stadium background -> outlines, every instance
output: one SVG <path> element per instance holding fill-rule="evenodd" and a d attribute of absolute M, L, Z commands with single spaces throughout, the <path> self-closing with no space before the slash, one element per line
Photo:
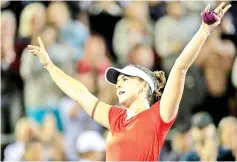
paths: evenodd
<path fill-rule="evenodd" d="M 212 9 L 221 2 L 217 1 L 146 1 L 142 2 L 128 1 L 68 1 L 64 2 L 50 1 L 1 1 L 1 160 L 11 158 L 7 160 L 76 160 L 92 157 L 98 160 L 104 160 L 104 141 L 107 131 L 91 120 L 89 116 L 81 109 L 79 105 L 66 96 L 54 83 L 47 72 L 42 66 L 37 58 L 30 55 L 25 47 L 29 44 L 37 44 L 36 38 L 40 36 L 45 44 L 50 57 L 55 64 L 66 73 L 82 82 L 94 95 L 98 96 L 101 100 L 111 104 L 118 104 L 114 88 L 107 84 L 104 80 L 104 71 L 108 66 L 122 67 L 129 64 L 138 64 L 153 70 L 165 70 L 167 78 L 176 59 L 200 26 L 200 14 L 209 2 Z M 215 125 L 214 136 L 218 137 L 219 145 L 223 145 L 220 134 L 220 121 L 231 115 L 236 121 L 237 111 L 237 57 L 236 53 L 237 37 L 237 2 L 227 1 L 233 6 L 223 19 L 222 24 L 213 31 L 203 47 L 198 58 L 188 72 L 185 84 L 185 88 L 177 120 L 167 138 L 161 155 L 160 160 L 182 160 L 183 155 L 193 149 L 195 139 L 192 135 L 194 128 L 206 127 L 211 124 Z M 223 128 L 235 130 L 222 138 L 231 139 L 230 143 L 236 143 L 237 123 L 232 125 L 224 121 Z M 237 146 L 232 146 L 232 152 L 237 151 Z M 206 150 L 211 153 L 214 146 Z"/>

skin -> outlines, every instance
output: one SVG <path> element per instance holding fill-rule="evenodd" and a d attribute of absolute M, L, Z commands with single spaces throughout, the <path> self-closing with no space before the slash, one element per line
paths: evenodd
<path fill-rule="evenodd" d="M 221 3 L 214 11 L 219 14 L 217 16 L 217 22 L 211 25 L 207 25 L 203 21 L 200 28 L 192 39 L 184 49 L 175 63 L 171 71 L 165 88 L 162 97 L 160 101 L 160 109 L 159 109 L 161 117 L 164 122 L 168 122 L 172 120 L 177 114 L 178 110 L 184 87 L 185 80 L 186 74 L 189 68 L 193 63 L 212 29 L 213 29 L 220 24 L 221 19 L 225 13 L 231 6 L 230 4 L 224 7 L 225 3 Z M 81 105 L 90 116 L 98 99 L 89 92 L 85 86 L 73 78 L 67 75 L 61 70 L 53 64 L 48 55 L 43 43 L 39 37 L 38 39 L 40 46 L 29 46 L 29 52 L 33 54 L 38 56 L 40 60 L 43 65 L 48 71 L 55 82 L 66 94 L 81 104 Z M 129 94 L 132 94 L 124 98 L 120 97 L 119 98 L 122 103 L 127 109 L 128 116 L 133 116 L 140 112 L 149 107 L 147 103 L 147 97 L 144 92 L 150 88 L 144 82 L 138 83 L 134 80 L 137 86 L 129 89 Z M 94 115 L 94 119 L 99 123 L 105 127 L 110 128 L 108 116 L 111 105 L 107 104 L 103 102 L 99 102 Z M 210 9 L 210 4 L 205 8 L 205 12 L 208 12 Z M 139 92 L 138 96 L 135 92 Z"/>

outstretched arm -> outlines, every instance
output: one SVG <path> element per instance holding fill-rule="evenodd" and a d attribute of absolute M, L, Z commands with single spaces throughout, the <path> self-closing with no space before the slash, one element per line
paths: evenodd
<path fill-rule="evenodd" d="M 29 52 L 33 54 L 38 56 L 41 62 L 48 71 L 50 74 L 52 78 L 61 90 L 69 96 L 80 104 L 87 113 L 91 116 L 96 103 L 99 100 L 89 92 L 85 86 L 78 81 L 71 77 L 67 75 L 61 70 L 52 63 L 44 47 L 43 43 L 39 37 L 38 39 L 40 46 L 41 47 L 33 46 L 29 45 Z M 96 108 L 96 110 L 94 114 L 94 119 L 99 123 L 104 126 L 104 127 L 109 128 L 109 124 L 108 115 L 111 105 L 106 104 L 102 102 L 99 102 Z"/>
<path fill-rule="evenodd" d="M 193 63 L 197 56 L 200 50 L 207 38 L 212 29 L 220 24 L 220 21 L 225 12 L 232 6 L 230 5 L 229 5 L 224 8 L 225 3 L 221 3 L 214 11 L 214 12 L 219 14 L 215 15 L 216 18 L 216 22 L 210 25 L 207 24 L 203 22 L 202 23 L 201 27 L 192 39 L 184 49 L 183 51 L 176 61 L 172 69 L 171 70 L 169 77 L 160 102 L 160 112 L 162 119 L 166 122 L 168 122 L 172 120 L 177 114 L 179 106 L 182 96 L 184 87 L 185 79 L 186 74 L 189 68 Z M 204 11 L 205 12 L 209 12 L 210 8 L 209 4 Z"/>

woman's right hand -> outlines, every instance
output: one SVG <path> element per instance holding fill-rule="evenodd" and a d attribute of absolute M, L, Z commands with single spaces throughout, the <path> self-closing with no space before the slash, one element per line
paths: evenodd
<path fill-rule="evenodd" d="M 29 51 L 31 54 L 36 55 L 37 55 L 40 61 L 43 65 L 46 68 L 49 64 L 53 64 L 52 63 L 51 59 L 50 59 L 48 54 L 41 39 L 40 38 L 39 36 L 38 39 L 39 46 L 28 45 Z"/>

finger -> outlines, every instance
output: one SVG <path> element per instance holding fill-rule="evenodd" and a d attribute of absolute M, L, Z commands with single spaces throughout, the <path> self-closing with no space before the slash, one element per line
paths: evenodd
<path fill-rule="evenodd" d="M 38 37 L 38 41 L 41 48 L 45 49 L 44 45 L 40 37 Z"/>
<path fill-rule="evenodd" d="M 213 11 L 216 13 L 217 13 L 221 10 L 219 9 L 222 9 L 225 4 L 225 2 L 223 2 Z"/>
<path fill-rule="evenodd" d="M 38 55 L 40 53 L 36 50 L 29 50 L 28 52 L 35 55 Z"/>
<path fill-rule="evenodd" d="M 38 55 L 33 51 L 29 51 L 29 53 L 34 55 L 34 56 Z"/>
<path fill-rule="evenodd" d="M 33 52 L 37 53 L 40 52 L 36 49 L 30 49 L 32 50 L 28 50 L 28 52 Z"/>
<path fill-rule="evenodd" d="M 28 48 L 31 49 L 36 49 L 40 50 L 40 47 L 31 45 L 28 45 Z"/>
<path fill-rule="evenodd" d="M 223 15 L 228 11 L 231 6 L 231 4 L 227 5 L 223 10 Z"/>
<path fill-rule="evenodd" d="M 210 8 L 210 4 L 208 4 L 205 9 L 204 11 L 207 12 L 209 12 Z"/>

